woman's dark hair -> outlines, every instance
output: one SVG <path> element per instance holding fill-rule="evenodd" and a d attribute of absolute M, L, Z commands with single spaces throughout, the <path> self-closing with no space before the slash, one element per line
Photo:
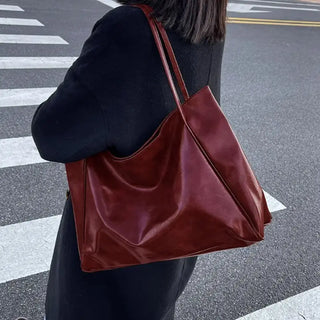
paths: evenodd
<path fill-rule="evenodd" d="M 211 44 L 224 39 L 226 30 L 226 14 L 227 0 L 118 0 L 119 3 L 124 4 L 145 4 L 150 5 L 153 9 L 153 15 L 157 20 L 161 22 L 164 27 L 175 30 L 184 38 L 195 44 L 202 42 Z"/>

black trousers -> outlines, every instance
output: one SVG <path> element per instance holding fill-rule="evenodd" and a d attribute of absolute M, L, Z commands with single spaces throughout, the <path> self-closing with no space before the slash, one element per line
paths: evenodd
<path fill-rule="evenodd" d="M 152 263 L 92 273 L 86 273 L 81 270 L 76 238 L 75 228 L 71 198 L 69 197 L 66 201 L 57 236 L 48 281 L 45 307 L 46 311 L 46 320 L 174 320 L 175 306 L 176 301 L 183 291 L 187 284 L 196 264 L 197 257 L 192 257 Z"/>

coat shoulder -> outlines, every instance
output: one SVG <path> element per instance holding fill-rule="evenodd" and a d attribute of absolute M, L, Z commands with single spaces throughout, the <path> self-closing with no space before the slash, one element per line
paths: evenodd
<path fill-rule="evenodd" d="M 122 37 L 130 35 L 134 30 L 136 30 L 139 25 L 143 25 L 147 26 L 146 22 L 146 18 L 143 12 L 140 8 L 127 5 L 123 5 L 112 9 L 103 16 L 98 20 L 93 28 L 93 30 L 98 27 L 102 31 L 109 31 L 114 33 L 118 37 Z M 135 26 L 135 28 L 132 27 Z"/>

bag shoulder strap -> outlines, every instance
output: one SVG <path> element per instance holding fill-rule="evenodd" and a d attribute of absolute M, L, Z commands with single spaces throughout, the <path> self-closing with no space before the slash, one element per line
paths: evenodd
<path fill-rule="evenodd" d="M 189 95 L 183 78 L 178 64 L 172 47 L 170 41 L 166 32 L 160 21 L 153 19 L 153 20 L 158 28 L 159 33 L 160 32 L 161 36 L 166 48 L 175 74 L 178 81 L 179 86 L 182 92 L 183 96 L 185 100 L 189 99 Z M 150 6 L 149 9 L 152 13 L 152 9 Z"/>
<path fill-rule="evenodd" d="M 160 34 L 165 45 L 165 47 L 167 52 L 175 75 L 177 80 L 184 99 L 185 100 L 189 99 L 189 95 L 184 81 L 179 67 L 174 53 L 170 42 L 166 32 L 161 23 L 152 17 L 151 18 L 152 9 L 150 6 L 142 4 L 132 4 L 132 6 L 136 6 L 143 10 L 143 11 L 146 16 L 152 31 L 162 62 L 166 74 L 177 105 L 182 114 L 180 99 L 175 86 L 165 53 L 160 37 Z"/>

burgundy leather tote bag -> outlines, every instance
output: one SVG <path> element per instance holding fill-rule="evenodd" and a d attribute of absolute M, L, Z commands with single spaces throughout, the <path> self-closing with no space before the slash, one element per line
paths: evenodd
<path fill-rule="evenodd" d="M 107 270 L 129 266 L 198 255 L 225 249 L 248 246 L 264 239 L 264 225 L 272 220 L 262 188 L 257 180 L 239 143 L 227 120 L 212 93 L 209 86 L 205 86 L 193 95 L 189 96 L 167 35 L 161 23 L 151 17 L 152 8 L 146 5 L 133 5 L 142 8 L 150 25 L 177 107 L 164 118 L 150 138 L 135 153 L 125 157 L 116 157 L 107 150 L 85 159 L 65 164 L 74 212 L 77 240 L 82 270 L 88 272 Z M 176 89 L 164 50 L 166 50 L 184 100 L 182 104 Z"/>

